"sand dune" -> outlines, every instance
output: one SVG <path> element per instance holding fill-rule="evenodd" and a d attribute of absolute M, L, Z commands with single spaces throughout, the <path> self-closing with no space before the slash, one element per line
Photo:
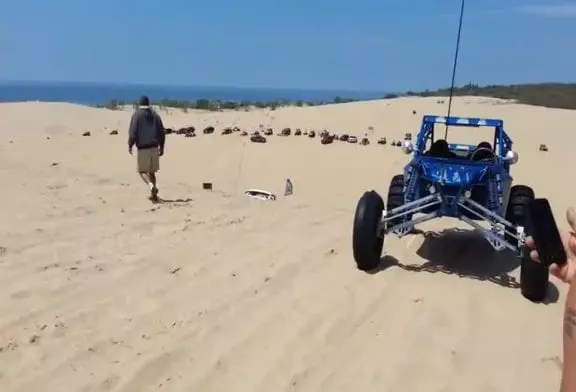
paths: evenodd
<path fill-rule="evenodd" d="M 159 176 L 162 204 L 152 205 L 135 171 L 134 157 L 127 154 L 126 131 L 131 111 L 111 111 L 66 104 L 24 103 L 0 104 L 0 182 L 2 186 L 0 236 L 0 391 L 23 391 L 364 391 L 551 391 L 559 388 L 562 304 L 566 288 L 554 280 L 547 304 L 533 304 L 524 299 L 517 288 L 518 265 L 506 255 L 496 255 L 465 227 L 447 219 L 420 226 L 424 234 L 386 239 L 387 254 L 382 270 L 369 275 L 356 269 L 351 254 L 351 231 L 355 204 L 364 190 L 373 188 L 384 194 L 391 178 L 408 160 L 398 148 L 376 145 L 378 136 L 399 139 L 407 132 L 417 133 L 422 114 L 444 114 L 447 107 L 435 98 L 407 98 L 307 108 L 282 108 L 275 111 L 209 113 L 172 111 L 163 114 L 166 127 L 236 126 L 252 131 L 262 124 L 266 127 L 316 128 L 361 136 L 372 126 L 370 147 L 338 143 L 326 146 L 305 137 L 270 137 L 268 144 L 253 144 L 238 135 L 199 135 L 195 139 L 169 134 Z M 488 98 L 456 98 L 453 114 L 503 118 L 521 159 L 512 171 L 516 182 L 532 185 L 538 194 L 550 198 L 562 228 L 564 211 L 574 200 L 575 189 L 561 176 L 575 177 L 562 170 L 576 140 L 572 130 L 576 112 L 532 107 Z M 277 201 L 265 203 L 242 196 L 244 189 L 265 188 L 280 195 Z M 282 196 L 285 178 L 292 178 L 295 194 L 287 199 Z M 214 192 L 202 191 L 201 182 L 214 182 Z M 449 134 L 454 138 L 484 137 L 470 133 Z M 549 145 L 549 153 L 538 152 L 540 142 Z M 107 135 L 114 128 L 120 135 Z M 445 231 L 456 226 L 463 231 Z"/>

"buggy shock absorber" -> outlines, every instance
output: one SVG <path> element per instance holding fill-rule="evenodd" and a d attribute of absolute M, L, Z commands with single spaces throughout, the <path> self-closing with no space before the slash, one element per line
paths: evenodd
<path fill-rule="evenodd" d="M 413 201 L 417 195 L 416 194 L 417 187 L 419 179 L 419 172 L 412 167 L 409 167 L 405 174 L 405 180 L 407 184 L 405 188 L 405 203 Z"/>
<path fill-rule="evenodd" d="M 501 197 L 501 191 L 500 180 L 499 175 L 495 175 L 491 172 L 489 173 L 488 190 L 487 208 L 494 212 L 499 212 L 500 206 L 499 200 Z"/>

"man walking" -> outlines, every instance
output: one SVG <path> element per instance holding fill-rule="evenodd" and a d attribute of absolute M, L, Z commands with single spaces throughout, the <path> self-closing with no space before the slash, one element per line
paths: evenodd
<path fill-rule="evenodd" d="M 165 136 L 164 126 L 160 117 L 150 106 L 149 100 L 147 96 L 141 96 L 139 103 L 139 107 L 133 114 L 130 122 L 128 144 L 128 151 L 132 155 L 133 146 L 136 145 L 137 149 L 137 169 L 139 174 L 142 179 L 150 188 L 150 200 L 154 201 L 158 201 L 158 191 L 156 173 L 159 169 L 159 157 L 164 154 Z"/>

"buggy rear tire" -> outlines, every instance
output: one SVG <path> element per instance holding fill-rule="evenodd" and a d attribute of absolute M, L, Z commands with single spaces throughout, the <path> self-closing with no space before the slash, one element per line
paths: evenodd
<path fill-rule="evenodd" d="M 378 231 L 384 208 L 384 203 L 380 195 L 372 189 L 371 191 L 365 192 L 358 202 L 355 213 L 353 228 L 353 254 L 358 269 L 365 271 L 369 271 L 377 268 L 380 263 L 380 258 L 382 253 L 384 237 Z"/>
<path fill-rule="evenodd" d="M 549 282 L 549 271 L 546 265 L 533 261 L 530 256 L 530 250 L 525 247 L 521 250 L 520 267 L 520 287 L 522 295 L 527 299 L 533 302 L 540 302 L 544 300 L 547 293 Z M 532 231 L 532 224 L 529 213 L 529 204 L 535 197 L 533 189 L 527 186 L 521 185 L 516 185 L 511 188 L 509 201 L 506 213 L 506 219 L 510 222 L 516 225 L 524 226 L 526 235 L 530 235 Z M 506 240 L 512 244 L 517 246 L 517 240 L 510 235 L 506 235 Z"/>
<path fill-rule="evenodd" d="M 387 206 L 387 210 L 392 210 L 401 206 L 405 204 L 404 179 L 404 174 L 400 174 L 394 176 L 391 180 L 389 187 L 386 206 Z M 389 221 L 388 226 L 393 226 L 401 223 L 406 220 L 409 220 L 413 217 L 410 215 L 404 215 L 404 216 Z"/>

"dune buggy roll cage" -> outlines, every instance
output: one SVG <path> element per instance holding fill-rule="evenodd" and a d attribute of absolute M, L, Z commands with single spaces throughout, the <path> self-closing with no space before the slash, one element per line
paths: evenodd
<path fill-rule="evenodd" d="M 512 141 L 505 131 L 502 120 L 490 119 L 424 115 L 411 162 L 404 169 L 404 186 L 405 204 L 390 210 L 384 210 L 379 227 L 381 235 L 392 232 L 399 236 L 409 233 L 415 225 L 444 216 L 460 219 L 482 234 L 495 250 L 509 249 L 520 253 L 525 241 L 524 227 L 515 225 L 503 217 L 507 205 L 511 181 L 509 173 L 510 162 L 507 158 L 512 146 Z M 440 189 L 436 189 L 429 194 L 416 200 L 411 200 L 412 196 L 418 193 L 419 174 L 415 167 L 421 162 L 426 160 L 436 166 L 445 165 L 458 165 L 484 166 L 494 169 L 492 177 L 488 181 L 488 194 L 487 207 L 472 199 L 470 190 L 461 188 L 454 192 L 444 192 Z M 464 161 L 460 158 L 430 158 L 424 156 L 427 140 L 434 142 L 434 129 L 436 124 L 443 124 L 447 126 L 470 127 L 482 127 L 495 128 L 492 151 L 496 154 L 494 162 L 478 162 Z M 473 152 L 478 147 L 474 145 L 449 143 L 450 150 Z M 513 244 L 505 240 L 507 234 L 518 242 Z M 489 228 L 484 227 L 475 220 L 483 220 L 489 224 Z M 416 212 L 425 214 L 415 218 L 411 218 Z"/>
<path fill-rule="evenodd" d="M 429 115 L 424 115 L 420 130 L 417 137 L 415 152 L 418 157 L 425 152 L 427 141 L 429 140 L 434 144 L 435 128 L 435 124 L 443 124 L 447 126 L 470 127 L 478 128 L 479 127 L 494 128 L 493 151 L 498 157 L 503 159 L 512 147 L 512 141 L 504 129 L 503 121 L 499 119 L 489 119 L 465 117 L 452 117 Z M 474 145 L 449 143 L 450 150 L 463 151 L 472 151 L 477 147 Z"/>

